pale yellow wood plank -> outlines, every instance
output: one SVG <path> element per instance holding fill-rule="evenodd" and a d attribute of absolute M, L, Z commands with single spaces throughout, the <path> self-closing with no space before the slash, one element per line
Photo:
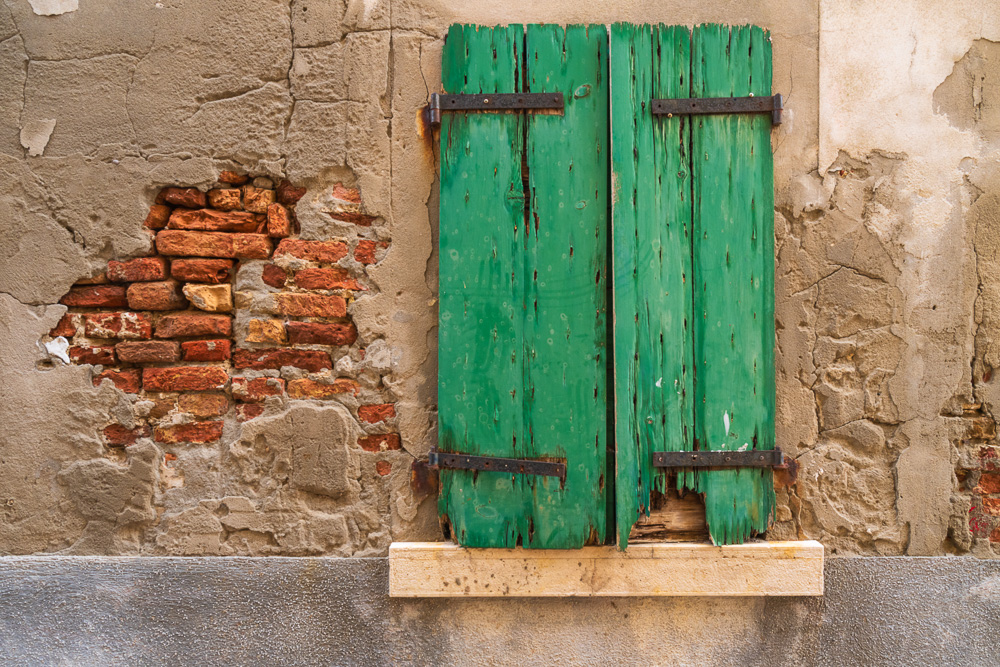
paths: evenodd
<path fill-rule="evenodd" d="M 633 545 L 624 553 L 609 545 L 572 550 L 466 549 L 450 543 L 394 543 L 390 548 L 390 597 L 561 597 L 584 596 L 817 596 L 823 594 L 823 546 L 815 541 L 751 543 L 718 547 L 707 544 L 668 543 Z"/>

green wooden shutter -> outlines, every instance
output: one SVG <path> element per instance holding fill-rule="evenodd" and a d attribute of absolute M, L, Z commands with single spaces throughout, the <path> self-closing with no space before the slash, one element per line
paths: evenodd
<path fill-rule="evenodd" d="M 446 93 L 563 92 L 565 113 L 445 113 L 440 132 L 440 241 L 439 448 L 441 452 L 567 462 L 567 479 L 441 469 L 440 513 L 452 536 L 463 546 L 565 548 L 603 542 L 616 523 L 618 544 L 625 549 L 632 526 L 668 484 L 705 495 L 706 516 L 713 542 L 733 544 L 767 528 L 775 503 L 770 469 L 663 472 L 652 466 L 653 451 L 773 449 L 774 443 L 773 302 L 773 183 L 768 115 L 652 116 L 651 99 L 770 95 L 770 41 L 760 28 L 708 25 L 695 28 L 616 24 L 609 35 L 601 26 L 453 26 L 445 42 L 442 79 Z M 606 288 L 613 267 L 614 355 L 609 357 Z M 613 407 L 614 471 L 608 470 L 607 408 Z M 606 251 L 609 205 L 613 210 L 612 259 Z"/>
<path fill-rule="evenodd" d="M 484 113 L 444 114 L 440 135 L 440 216 L 439 447 L 440 451 L 513 458 L 566 460 L 567 479 L 441 469 L 440 512 L 453 537 L 462 545 L 480 547 L 572 548 L 605 540 L 607 483 L 606 360 L 606 294 L 608 145 L 607 36 L 603 26 L 513 26 L 492 28 L 458 25 L 450 29 L 443 52 L 443 84 L 446 93 L 563 92 L 565 100 L 564 114 Z"/>
<path fill-rule="evenodd" d="M 623 549 L 640 514 L 648 514 L 651 491 L 664 492 L 669 475 L 651 466 L 651 451 L 774 449 L 773 292 L 773 174 L 769 115 L 745 114 L 651 117 L 650 98 L 770 96 L 771 54 L 769 37 L 758 27 L 705 25 L 693 29 L 617 24 L 611 29 L 613 232 L 618 540 Z M 772 471 L 762 468 L 673 472 L 676 487 L 704 493 L 709 533 L 716 544 L 738 543 L 767 528 L 774 509 Z"/>

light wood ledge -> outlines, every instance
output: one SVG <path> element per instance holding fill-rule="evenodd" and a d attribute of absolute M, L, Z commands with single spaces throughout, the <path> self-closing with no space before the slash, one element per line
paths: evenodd
<path fill-rule="evenodd" d="M 824 576 L 824 548 L 818 541 L 792 541 L 784 542 L 764 542 L 718 547 L 709 544 L 669 543 L 631 545 L 625 553 L 610 545 L 570 550 L 468 549 L 446 542 L 393 543 L 389 549 L 390 597 L 565 597 L 618 596 L 823 596 Z"/>

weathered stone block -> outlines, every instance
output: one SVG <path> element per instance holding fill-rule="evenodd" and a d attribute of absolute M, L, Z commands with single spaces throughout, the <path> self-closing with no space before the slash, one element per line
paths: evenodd
<path fill-rule="evenodd" d="M 246 342 L 285 344 L 287 340 L 284 323 L 280 320 L 265 320 L 255 319 L 248 322 L 248 330 L 246 338 Z"/>
<path fill-rule="evenodd" d="M 255 213 L 263 214 L 267 212 L 268 207 L 275 202 L 275 191 L 271 189 L 264 189 L 248 185 L 242 187 L 243 197 L 243 206 L 245 210 Z"/>
<path fill-rule="evenodd" d="M 228 312 L 232 310 L 233 304 L 231 286 L 227 284 L 210 285 L 204 284 L 188 284 L 183 287 L 183 293 L 190 301 L 193 306 L 201 310 L 211 312 Z"/>
<path fill-rule="evenodd" d="M 242 207 L 240 190 L 236 188 L 226 188 L 224 189 L 213 189 L 208 191 L 207 196 L 209 206 L 218 210 L 227 211 L 238 210 Z"/>

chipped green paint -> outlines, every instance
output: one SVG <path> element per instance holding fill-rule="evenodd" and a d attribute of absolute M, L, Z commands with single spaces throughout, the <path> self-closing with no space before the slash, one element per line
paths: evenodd
<path fill-rule="evenodd" d="M 698 116 L 692 127 L 692 156 L 694 192 L 694 303 L 695 413 L 696 437 L 702 449 L 774 449 L 774 342 L 773 171 L 769 114 Z M 768 34 L 758 27 L 696 26 L 692 39 L 692 97 L 771 95 L 771 46 Z M 698 472 L 697 488 L 705 494 L 707 524 L 715 544 L 737 544 L 768 528 L 775 506 L 772 470 L 746 468 Z"/>
<path fill-rule="evenodd" d="M 482 113 L 445 114 L 441 124 L 439 378 L 439 449 L 503 457 L 566 459 L 566 483 L 554 478 L 442 470 L 439 510 L 459 544 L 476 547 L 573 548 L 604 541 L 606 521 L 606 339 L 607 115 L 607 37 L 603 26 L 543 26 L 486 28 L 458 25 L 451 28 L 444 46 L 442 79 L 446 93 L 563 91 L 566 103 L 564 114 Z"/>
<path fill-rule="evenodd" d="M 648 107 L 652 97 L 687 97 L 690 86 L 690 32 L 684 27 L 616 24 L 611 30 L 612 145 L 615 381 L 616 391 L 616 493 L 618 544 L 625 549 L 632 526 L 643 513 L 648 515 L 651 490 L 666 491 L 667 475 L 652 466 L 652 451 L 693 449 L 691 306 L 691 187 L 689 173 L 690 121 L 687 117 L 653 118 Z M 682 471 L 677 480 L 680 489 L 694 484 L 694 475 Z"/>

